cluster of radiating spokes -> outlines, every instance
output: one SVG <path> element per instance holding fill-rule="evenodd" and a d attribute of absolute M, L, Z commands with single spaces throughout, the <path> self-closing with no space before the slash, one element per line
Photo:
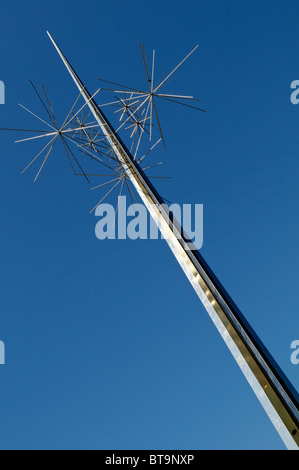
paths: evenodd
<path fill-rule="evenodd" d="M 56 144 L 60 142 L 74 174 L 82 176 L 89 182 L 93 177 L 102 177 L 109 178 L 103 183 L 96 185 L 92 189 L 107 190 L 93 210 L 116 188 L 120 188 L 120 196 L 126 188 L 133 203 L 136 198 L 130 181 L 122 165 L 106 137 L 90 111 L 86 102 L 80 106 L 82 91 L 77 97 L 61 124 L 59 124 L 44 85 L 41 94 L 34 85 L 30 80 L 30 82 L 47 117 L 43 118 L 26 107 L 20 104 L 22 108 L 32 115 L 43 125 L 44 129 L 1 129 L 35 133 L 29 137 L 17 140 L 16 142 L 35 141 L 42 141 L 42 147 L 22 172 L 24 173 L 35 164 L 38 165 L 34 180 L 38 179 Z M 156 100 L 161 99 L 165 100 L 203 111 L 203 110 L 184 101 L 199 101 L 191 96 L 173 95 L 162 93 L 162 88 L 172 79 L 175 72 L 196 49 L 196 46 L 169 74 L 165 73 L 156 84 L 154 77 L 155 67 L 155 51 L 153 51 L 151 69 L 149 70 L 145 53 L 144 46 L 139 42 L 140 48 L 149 88 L 148 92 L 100 79 L 119 88 L 100 88 L 92 95 L 93 100 L 100 92 L 113 92 L 113 101 L 100 103 L 99 108 L 112 106 L 119 123 L 115 130 L 118 134 L 122 129 L 126 131 L 126 136 L 130 141 L 129 148 L 134 161 L 145 171 L 162 164 L 162 162 L 144 165 L 144 160 L 160 142 L 165 143 L 157 108 Z M 158 131 L 154 142 L 150 143 L 145 151 L 140 142 L 147 136 L 149 141 L 154 141 L 154 125 Z M 148 175 L 149 178 L 168 178 L 164 176 Z"/>

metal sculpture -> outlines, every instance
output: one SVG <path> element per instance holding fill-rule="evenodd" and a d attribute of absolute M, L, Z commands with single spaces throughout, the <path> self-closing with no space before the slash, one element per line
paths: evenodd
<path fill-rule="evenodd" d="M 155 65 L 155 51 L 153 51 L 151 71 L 148 67 L 144 46 L 139 42 L 149 89 L 145 91 L 121 85 L 101 79 L 104 83 L 109 83 L 115 98 L 111 102 L 98 105 L 95 100 L 101 88 L 91 95 L 77 75 L 49 33 L 47 33 L 69 73 L 79 90 L 79 95 L 62 124 L 58 125 L 54 112 L 44 86 L 42 98 L 35 86 L 31 83 L 50 120 L 47 122 L 28 109 L 21 106 L 48 127 L 44 130 L 34 130 L 37 135 L 18 141 L 48 139 L 47 143 L 22 172 L 26 171 L 41 157 L 42 162 L 35 177 L 35 182 L 40 175 L 56 143 L 60 140 L 74 174 L 83 176 L 87 181 L 94 176 L 112 177 L 108 180 L 94 187 L 95 190 L 109 187 L 109 191 L 105 194 L 92 210 L 96 208 L 115 188 L 119 187 L 121 194 L 125 184 L 133 202 L 134 188 L 156 223 L 190 282 L 256 395 L 288 449 L 299 449 L 299 414 L 298 395 L 286 377 L 201 255 L 188 239 L 182 228 L 172 215 L 165 204 L 165 199 L 161 197 L 144 171 L 163 162 L 143 168 L 143 161 L 160 142 L 165 142 L 158 113 L 156 101 L 160 99 L 205 111 L 194 104 L 195 97 L 162 93 L 162 89 L 177 70 L 197 48 L 195 48 L 168 74 L 155 83 L 154 75 Z M 141 141 L 145 134 L 152 140 L 154 120 L 159 132 L 159 138 L 145 153 L 140 155 Z M 104 167 L 106 173 L 91 173 L 85 170 L 75 151 L 82 157 Z M 104 114 L 103 109 L 109 105 L 116 107 L 115 113 L 119 118 L 119 126 L 115 130 Z M 128 148 L 119 134 L 123 128 L 130 132 L 131 141 Z M 83 98 L 84 104 L 75 110 L 79 100 Z"/>

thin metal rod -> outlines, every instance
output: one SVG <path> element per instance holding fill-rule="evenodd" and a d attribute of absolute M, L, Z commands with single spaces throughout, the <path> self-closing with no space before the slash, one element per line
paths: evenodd
<path fill-rule="evenodd" d="M 27 170 L 37 159 L 44 151 L 45 150 L 51 145 L 55 138 L 55 136 L 54 135 L 53 139 L 50 140 L 46 145 L 37 155 L 27 166 L 22 172 L 23 175 Z"/>
<path fill-rule="evenodd" d="M 19 102 L 19 106 L 26 110 L 28 112 L 41 121 L 51 128 L 51 129 L 55 131 L 55 128 L 41 118 L 35 114 L 27 108 L 21 104 Z"/>
<path fill-rule="evenodd" d="M 193 50 L 177 65 L 167 76 L 155 89 L 154 92 L 156 93 L 161 87 L 175 72 L 194 52 L 199 46 L 195 46 Z"/>
<path fill-rule="evenodd" d="M 122 180 L 120 179 L 119 179 L 108 192 L 96 205 L 90 212 L 91 213 L 95 211 L 95 210 L 106 198 L 120 182 Z"/>
<path fill-rule="evenodd" d="M 47 153 L 41 166 L 34 180 L 34 182 L 36 182 L 46 162 L 56 142 L 57 138 L 57 135 L 54 139 L 54 140 L 50 148 Z"/>

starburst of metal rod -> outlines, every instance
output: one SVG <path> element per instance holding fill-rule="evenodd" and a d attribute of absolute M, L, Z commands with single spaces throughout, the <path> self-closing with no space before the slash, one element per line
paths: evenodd
<path fill-rule="evenodd" d="M 17 140 L 16 143 L 43 140 L 47 140 L 47 142 L 21 173 L 24 173 L 39 159 L 43 160 L 34 179 L 36 182 L 50 156 L 57 141 L 61 142 L 69 162 L 75 175 L 83 175 L 89 183 L 88 176 L 71 147 L 70 142 L 74 144 L 81 150 L 83 154 L 88 153 L 91 157 L 102 163 L 99 157 L 105 151 L 109 151 L 109 146 L 105 143 L 101 145 L 98 137 L 100 133 L 98 124 L 94 121 L 89 121 L 90 111 L 87 117 L 83 114 L 88 103 L 84 103 L 75 113 L 74 110 L 82 93 L 77 97 L 66 117 L 60 126 L 57 122 L 54 111 L 46 90 L 44 86 L 42 86 L 44 97 L 38 91 L 32 81 L 30 82 L 50 121 L 47 121 L 37 114 L 21 104 L 19 104 L 22 108 L 49 128 L 49 130 L 37 130 L 15 129 L 21 132 L 34 132 L 39 134 L 33 136 Z M 92 152 L 97 147 L 97 156 L 95 157 Z M 98 89 L 93 97 L 100 91 Z M 104 148 L 99 150 L 99 145 Z M 13 129 L 4 129 L 8 131 Z"/>
<path fill-rule="evenodd" d="M 161 93 L 161 89 L 170 82 L 174 74 L 196 50 L 199 47 L 197 46 L 188 53 L 184 58 L 166 77 L 162 76 L 155 85 L 154 73 L 155 75 L 155 50 L 153 50 L 151 69 L 149 69 L 144 46 L 138 37 L 139 45 L 149 89 L 147 91 L 134 88 L 100 78 L 101 81 L 121 88 L 122 89 L 108 88 L 104 89 L 109 90 L 121 96 L 124 95 L 126 99 L 118 98 L 122 105 L 117 112 L 121 112 L 121 119 L 122 123 L 116 130 L 117 133 L 122 127 L 133 119 L 139 124 L 140 135 L 139 139 L 141 139 L 142 135 L 146 129 L 142 123 L 148 123 L 149 127 L 148 135 L 152 141 L 152 131 L 154 123 L 154 117 L 158 127 L 161 139 L 166 147 L 165 141 L 157 108 L 156 100 L 161 99 L 188 107 L 194 109 L 205 112 L 204 109 L 185 103 L 186 100 L 193 102 L 199 102 L 199 100 L 191 96 Z M 138 112 L 142 111 L 143 119 L 141 122 L 138 117 Z"/>
<path fill-rule="evenodd" d="M 96 185 L 93 189 L 109 189 L 91 211 L 92 213 L 98 206 L 112 191 L 120 186 L 122 194 L 124 187 L 128 188 L 130 199 L 134 189 L 123 170 L 118 158 L 113 149 L 107 142 L 102 130 L 93 117 L 86 103 L 79 105 L 79 101 L 82 96 L 81 91 L 60 126 L 55 116 L 54 108 L 49 98 L 46 88 L 42 85 L 43 94 L 39 92 L 31 80 L 29 81 L 46 115 L 46 119 L 37 113 L 20 104 L 21 108 L 48 127 L 49 130 L 17 129 L 1 129 L 38 134 L 17 140 L 16 143 L 33 141 L 37 142 L 45 140 L 47 141 L 21 173 L 28 171 L 39 159 L 41 163 L 34 179 L 35 183 L 40 176 L 56 144 L 60 141 L 63 149 L 75 176 L 84 176 L 89 183 L 91 177 L 101 177 L 110 178 L 105 183 Z M 123 100 L 118 99 L 110 104 L 118 108 L 116 112 L 127 113 L 130 118 L 127 128 L 131 135 L 132 140 L 131 151 L 134 146 L 136 137 L 139 137 L 134 153 L 136 158 L 140 142 L 141 130 L 146 124 L 143 118 L 144 111 L 132 115 L 132 107 L 136 104 L 125 96 Z M 98 167 L 99 163 L 111 172 L 107 174 L 99 173 L 97 166 L 92 173 L 86 170 L 85 165 L 87 159 L 93 161 Z M 160 138 L 145 154 L 138 158 L 140 162 L 147 157 L 161 140 Z M 160 166 L 161 162 L 143 168 L 148 169 Z M 167 179 L 170 177 L 153 175 L 148 177 Z M 99 93 L 100 88 L 93 96 Z"/>
<path fill-rule="evenodd" d="M 103 176 L 111 179 L 102 184 L 97 184 L 96 188 L 109 188 L 101 202 L 121 183 L 125 183 L 130 195 L 134 190 L 126 174 L 122 172 L 121 163 L 113 149 L 107 142 L 106 137 L 92 115 L 88 107 L 88 102 L 79 106 L 82 95 L 81 90 L 62 123 L 58 124 L 52 103 L 43 84 L 41 93 L 30 79 L 31 85 L 41 105 L 46 117 L 42 117 L 38 112 L 33 111 L 21 104 L 19 106 L 48 128 L 47 130 L 8 129 L 38 134 L 25 138 L 16 140 L 17 143 L 42 140 L 47 139 L 47 143 L 38 152 L 22 172 L 23 174 L 41 159 L 41 162 L 35 177 L 34 182 L 39 178 L 56 144 L 60 142 L 73 171 L 76 176 L 83 176 L 90 183 L 90 177 Z M 144 149 L 140 156 L 141 143 L 145 135 L 152 141 L 154 123 L 153 118 L 153 110 L 155 106 L 154 72 L 155 62 L 155 51 L 153 51 L 153 59 L 150 79 L 148 70 L 144 47 L 139 40 L 141 51 L 147 79 L 150 87 L 150 93 L 133 90 L 114 91 L 114 100 L 102 103 L 101 107 L 111 106 L 117 108 L 114 113 L 119 117 L 120 125 L 117 130 L 125 129 L 130 135 L 130 151 L 139 164 L 150 154 L 161 141 L 165 143 L 158 114 L 156 115 L 160 136 L 156 142 L 149 148 Z M 85 165 L 87 157 L 95 163 L 102 165 L 112 173 L 107 174 L 99 173 L 97 169 L 87 170 Z M 159 162 L 141 167 L 144 171 L 160 166 L 164 162 Z M 157 83 L 156 89 L 165 84 L 172 73 L 167 77 L 161 78 Z M 152 175 L 148 178 L 169 179 L 170 176 Z M 103 89 L 99 89 L 91 96 L 92 100 Z M 176 70 L 191 54 L 196 48 L 174 69 Z M 117 175 L 117 184 L 113 184 L 115 179 Z M 121 184 L 121 192 L 123 189 L 123 184 Z M 178 94 L 174 96 L 181 98 Z M 191 99 L 193 97 L 182 97 Z"/>

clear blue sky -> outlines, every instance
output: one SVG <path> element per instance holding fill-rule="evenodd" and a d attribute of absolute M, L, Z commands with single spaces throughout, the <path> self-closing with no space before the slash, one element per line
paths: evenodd
<path fill-rule="evenodd" d="M 38 147 L 13 143 L 15 135 L 1 133 L 1 258 L 0 339 L 6 344 L 6 366 L 0 366 L 0 449 L 281 449 L 285 447 L 164 241 L 98 241 L 94 232 L 96 218 L 88 213 L 95 199 L 83 181 L 72 176 L 58 150 L 38 182 L 33 184 L 33 174 L 19 175 Z M 157 49 L 157 67 L 170 69 L 197 43 L 200 47 L 173 84 L 173 92 L 197 95 L 208 112 L 204 114 L 173 106 L 163 108 L 160 113 L 167 142 L 167 153 L 160 152 L 171 180 L 157 180 L 160 193 L 176 203 L 204 203 L 204 244 L 201 252 L 293 384 L 299 389 L 299 367 L 290 363 L 290 343 L 299 337 L 298 302 L 298 207 L 299 106 L 290 104 L 290 83 L 299 78 L 298 1 L 157 1 L 62 1 L 12 1 L 1 6 L 0 24 L 1 54 L 0 79 L 6 84 L 6 104 L 0 106 L 0 127 L 30 127 L 34 121 L 17 106 L 17 102 L 40 109 L 27 80 L 45 84 L 57 109 L 64 113 L 77 93 L 45 33 L 50 31 L 90 90 L 96 89 L 98 76 L 138 86 L 145 83 L 136 38 L 140 35 L 147 49 Z"/>

